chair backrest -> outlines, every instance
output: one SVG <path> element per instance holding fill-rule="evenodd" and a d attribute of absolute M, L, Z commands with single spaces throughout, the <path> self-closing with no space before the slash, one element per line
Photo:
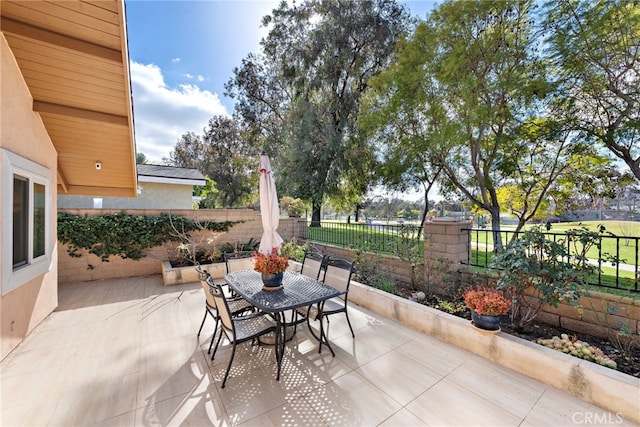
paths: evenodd
<path fill-rule="evenodd" d="M 211 278 L 206 279 L 210 289 L 210 293 L 215 301 L 215 305 L 217 309 L 222 325 L 226 330 L 234 332 L 234 326 L 230 310 L 221 285 L 219 284 L 215 284 Z"/>
<path fill-rule="evenodd" d="M 251 252 L 241 253 L 242 256 L 238 256 L 239 254 L 229 253 L 225 253 L 226 269 L 227 273 L 243 270 L 253 269 L 254 265 L 254 261 Z"/>
<path fill-rule="evenodd" d="M 211 308 L 216 308 L 215 300 L 211 294 L 208 282 L 210 278 L 213 284 L 213 280 L 210 275 L 208 271 L 202 269 L 200 264 L 196 264 L 195 268 L 198 274 L 199 279 L 205 295 L 207 303 Z"/>
<path fill-rule="evenodd" d="M 349 262 L 345 260 L 337 259 L 332 258 L 327 265 L 324 281 L 327 284 L 342 292 L 341 298 L 346 299 L 354 267 L 354 262 Z"/>
<path fill-rule="evenodd" d="M 323 256 L 320 260 L 313 258 L 311 252 L 306 252 L 303 261 L 302 265 L 301 274 L 316 279 L 320 279 L 322 269 L 323 269 L 326 260 L 326 256 Z M 322 280 L 324 277 L 322 274 Z"/>

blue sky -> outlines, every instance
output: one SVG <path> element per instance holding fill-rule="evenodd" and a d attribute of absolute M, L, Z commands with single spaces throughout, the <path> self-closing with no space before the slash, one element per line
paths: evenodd
<path fill-rule="evenodd" d="M 224 97 L 224 85 L 231 77 L 234 69 L 249 52 L 259 52 L 259 41 L 268 31 L 261 27 L 261 18 L 278 5 L 279 1 L 264 0 L 153 1 L 141 0 L 126 0 L 126 11 L 137 151 L 145 154 L 150 161 L 159 162 L 169 154 L 182 134 L 191 131 L 200 135 L 211 117 L 220 114 L 230 114 L 233 110 L 233 100 Z M 432 0 L 399 2 L 408 7 L 412 14 L 424 18 L 434 5 Z"/>

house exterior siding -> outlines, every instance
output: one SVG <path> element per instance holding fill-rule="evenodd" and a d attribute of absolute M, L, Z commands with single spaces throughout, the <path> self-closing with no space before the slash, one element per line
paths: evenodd
<path fill-rule="evenodd" d="M 0 359 L 2 359 L 14 348 L 47 316 L 56 308 L 58 299 L 57 288 L 58 269 L 56 219 L 57 154 L 39 115 L 32 110 L 33 100 L 4 34 L 0 33 L 0 67 L 2 71 L 0 105 L 0 148 L 37 164 L 49 170 L 51 178 L 49 194 L 51 198 L 49 211 L 45 220 L 51 233 L 51 262 L 47 272 L 23 283 L 16 288 L 0 296 Z M 7 231 L 11 232 L 8 222 L 12 220 L 3 215 L 0 219 L 0 241 Z M 4 194 L 0 201 L 0 209 L 5 209 L 4 204 L 12 202 L 10 195 Z M 0 277 L 4 278 L 7 272 L 2 269 L 13 269 L 12 265 L 1 263 L 0 268 Z M 5 183 L 4 171 L 0 170 L 0 186 Z M 1 251 L 12 251 L 11 247 L 3 247 Z"/>

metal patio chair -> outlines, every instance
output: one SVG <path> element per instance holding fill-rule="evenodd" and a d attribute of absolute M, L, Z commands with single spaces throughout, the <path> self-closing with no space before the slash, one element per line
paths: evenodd
<path fill-rule="evenodd" d="M 253 269 L 254 265 L 254 261 L 252 256 L 254 252 L 246 251 L 241 252 L 233 253 L 225 253 L 224 257 L 226 265 L 226 269 L 227 273 L 243 270 Z"/>
<path fill-rule="evenodd" d="M 322 311 L 317 314 L 320 321 L 320 325 L 321 333 L 323 333 L 323 321 L 326 317 L 327 323 L 327 334 L 328 336 L 329 316 L 337 314 L 344 313 L 353 338 L 355 335 L 349 319 L 347 301 L 348 303 L 348 295 L 351 279 L 353 273 L 355 262 L 349 262 L 345 260 L 331 258 L 326 267 L 326 272 L 324 278 L 324 283 L 342 292 L 339 296 L 325 301 Z M 322 346 L 322 341 L 320 341 L 320 351 Z"/>
<path fill-rule="evenodd" d="M 210 289 L 212 295 L 218 308 L 218 312 L 220 320 L 220 332 L 214 348 L 211 359 L 213 360 L 223 335 L 225 335 L 233 346 L 232 351 L 221 388 L 224 388 L 232 365 L 236 350 L 237 345 L 249 341 L 257 341 L 258 338 L 269 333 L 276 331 L 276 324 L 274 320 L 265 313 L 255 313 L 251 315 L 240 317 L 236 317 L 232 316 L 227 299 L 220 284 L 213 284 Z"/>
<path fill-rule="evenodd" d="M 308 251 L 307 251 L 303 260 L 301 274 L 306 276 L 323 282 L 326 271 L 326 265 L 330 259 L 330 255 L 323 255 L 318 259 L 319 255 L 315 255 Z M 299 308 L 295 311 L 292 323 L 296 326 L 300 323 L 307 321 L 309 317 L 314 320 L 316 320 L 318 311 L 316 306 L 310 306 L 308 307 L 303 307 Z"/>
<path fill-rule="evenodd" d="M 329 258 L 327 255 L 323 255 L 320 259 L 316 259 L 319 257 L 313 255 L 310 251 L 306 251 L 302 264 L 301 273 L 302 274 L 317 280 L 324 281 L 325 266 Z"/>
<path fill-rule="evenodd" d="M 202 269 L 198 263 L 195 268 L 198 274 L 205 296 L 205 312 L 197 336 L 199 337 L 208 315 L 209 316 L 214 319 L 215 323 L 213 335 L 207 352 L 210 353 L 219 323 L 220 319 L 216 304 L 210 290 L 211 285 L 214 283 L 212 278 L 208 272 Z M 233 316 L 240 316 L 240 315 L 255 311 L 254 307 L 244 299 L 237 297 L 228 297 L 229 308 Z"/>

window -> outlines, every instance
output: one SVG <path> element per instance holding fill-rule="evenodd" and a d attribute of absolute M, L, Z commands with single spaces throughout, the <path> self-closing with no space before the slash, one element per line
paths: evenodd
<path fill-rule="evenodd" d="M 2 148 L 2 195 L 10 195 L 11 199 L 5 198 L 3 205 L 2 242 L 4 248 L 12 247 L 12 250 L 2 250 L 2 291 L 3 295 L 49 270 L 51 262 L 52 244 L 50 217 L 51 213 L 51 175 L 48 169 Z"/>

